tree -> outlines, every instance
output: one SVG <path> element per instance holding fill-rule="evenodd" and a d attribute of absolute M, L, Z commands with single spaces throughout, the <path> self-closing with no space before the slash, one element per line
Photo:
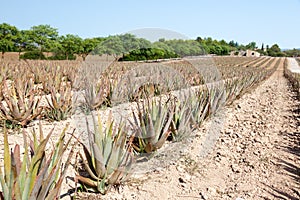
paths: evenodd
<path fill-rule="evenodd" d="M 199 35 L 196 39 L 197 42 L 202 43 L 203 40 Z"/>
<path fill-rule="evenodd" d="M 264 51 L 264 43 L 262 43 L 262 45 L 261 50 Z"/>
<path fill-rule="evenodd" d="M 219 42 L 221 45 L 227 46 L 228 45 L 226 41 L 223 39 Z"/>
<path fill-rule="evenodd" d="M 284 51 L 285 54 L 289 57 L 299 57 L 300 55 L 300 49 L 294 49 L 296 48 L 293 49 Z"/>
<path fill-rule="evenodd" d="M 256 42 L 250 42 L 250 43 L 246 45 L 247 50 L 248 49 L 254 50 L 258 47 L 256 47 Z"/>
<path fill-rule="evenodd" d="M 268 55 L 274 57 L 280 57 L 285 55 L 282 53 L 280 48 L 278 44 L 275 44 L 271 46 L 267 51 Z"/>
<path fill-rule="evenodd" d="M 78 36 L 76 35 L 68 34 L 65 36 L 61 36 L 60 41 L 61 48 L 64 53 L 67 60 L 69 59 L 69 56 L 73 56 L 74 54 L 78 54 L 82 52 L 83 50 L 83 43 L 82 39 Z"/>
<path fill-rule="evenodd" d="M 96 52 L 101 55 L 103 54 L 112 55 L 116 58 L 115 59 L 124 52 L 124 49 L 120 37 L 114 36 L 108 36 L 107 39 L 100 43 L 97 47 Z"/>
<path fill-rule="evenodd" d="M 149 48 L 151 47 L 151 43 L 147 40 L 139 38 L 135 38 L 137 37 L 131 34 L 127 33 L 125 34 L 116 36 L 119 37 L 122 43 L 124 51 L 123 53 L 127 53 L 131 51 L 136 49 Z"/>
<path fill-rule="evenodd" d="M 31 27 L 29 34 L 30 35 L 30 39 L 33 44 L 33 45 L 37 45 L 41 52 L 50 51 L 55 48 L 58 44 L 57 41 L 58 37 L 58 33 L 56 28 L 53 28 L 49 25 L 37 25 L 39 26 L 35 26 Z"/>
<path fill-rule="evenodd" d="M 80 54 L 80 55 L 83 59 L 84 62 L 89 53 L 96 49 L 97 45 L 98 45 L 105 39 L 101 38 L 87 38 L 82 41 L 82 48 Z"/>
<path fill-rule="evenodd" d="M 234 42 L 234 40 L 232 40 L 227 44 L 232 47 L 237 47 L 236 43 L 237 44 L 238 43 Z"/>
<path fill-rule="evenodd" d="M 19 60 L 20 58 L 20 53 L 25 50 L 30 50 L 28 51 L 36 50 L 36 46 L 33 45 L 30 41 L 30 31 L 28 30 L 21 30 L 17 36 L 17 37 L 15 41 L 15 46 L 16 46 L 19 53 Z"/>
<path fill-rule="evenodd" d="M 14 26 L 10 25 L 6 23 L 2 23 L 1 25 L 0 23 L 0 48 L 2 55 L 2 60 L 4 57 L 4 53 L 13 50 L 15 46 L 15 41 L 17 38 L 19 32 L 17 28 Z"/>

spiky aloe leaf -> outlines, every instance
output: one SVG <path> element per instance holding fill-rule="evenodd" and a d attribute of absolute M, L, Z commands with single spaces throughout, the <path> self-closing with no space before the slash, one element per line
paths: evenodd
<path fill-rule="evenodd" d="M 83 147 L 85 158 L 83 156 L 80 152 L 79 155 L 83 161 L 84 168 L 89 173 L 89 178 L 79 174 L 76 175 L 76 179 L 88 189 L 93 188 L 91 189 L 103 194 L 107 191 L 110 186 L 118 184 L 124 180 L 129 175 L 129 171 L 131 167 L 132 162 L 127 161 L 130 159 L 134 159 L 130 156 L 131 152 L 129 149 L 130 145 L 126 146 L 127 142 L 127 138 L 126 133 L 123 128 L 122 123 L 115 127 L 112 119 L 110 115 L 105 128 L 103 128 L 102 122 L 100 117 L 98 114 L 98 123 L 93 116 L 94 128 L 94 133 L 89 129 L 89 125 L 87 124 L 89 137 L 90 151 L 88 149 L 82 142 L 80 142 Z M 121 170 L 126 170 L 125 173 L 116 173 Z"/>
<path fill-rule="evenodd" d="M 171 102 L 168 99 L 164 104 L 160 98 L 159 101 L 153 100 L 150 102 L 149 98 L 146 102 L 142 102 L 142 106 L 140 106 L 138 102 L 137 107 L 137 114 L 133 111 L 134 122 L 130 122 L 136 132 L 136 139 L 134 140 L 132 145 L 134 149 L 141 153 L 145 152 L 150 153 L 162 147 L 162 146 L 168 137 L 170 133 L 169 129 L 172 120 L 174 109 L 174 105 L 167 102 Z"/>
<path fill-rule="evenodd" d="M 29 146 L 25 132 L 23 132 L 24 140 L 24 148 L 25 150 L 23 160 L 20 159 L 20 146 L 16 145 L 14 149 L 11 153 L 10 158 L 6 157 L 6 163 L 10 163 L 11 172 L 8 173 L 7 169 L 3 170 L 8 174 L 3 174 L 1 169 L 0 172 L 0 180 L 4 199 L 28 199 L 33 200 L 38 199 L 56 199 L 58 198 L 63 179 L 65 176 L 68 165 L 69 167 L 71 156 L 74 154 L 72 150 L 67 157 L 67 161 L 63 168 L 62 167 L 63 156 L 72 138 L 72 136 L 64 145 L 64 139 L 65 131 L 63 131 L 53 151 L 47 156 L 46 151 L 46 147 L 52 132 L 52 130 L 47 136 L 40 141 L 40 144 L 36 146 L 34 141 L 30 141 L 31 154 L 29 156 Z M 5 147 L 9 147 L 6 130 L 4 134 Z M 37 140 L 35 136 L 33 140 Z M 10 177 L 10 179 L 4 178 L 6 177 Z"/>

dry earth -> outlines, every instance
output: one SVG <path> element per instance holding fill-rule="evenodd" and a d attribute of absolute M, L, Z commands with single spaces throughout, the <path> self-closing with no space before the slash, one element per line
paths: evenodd
<path fill-rule="evenodd" d="M 267 80 L 254 90 L 233 103 L 216 116 L 205 123 L 203 128 L 196 133 L 191 139 L 182 144 L 188 147 L 181 152 L 181 158 L 175 161 L 171 161 L 168 166 L 158 167 L 150 173 L 142 174 L 134 174 L 129 182 L 104 196 L 98 195 L 79 195 L 85 199 L 212 199 L 300 199 L 300 123 L 299 102 L 295 98 L 287 81 L 283 76 L 283 68 L 281 67 Z M 210 138 L 199 133 L 214 129 L 218 130 L 217 126 L 222 126 L 220 133 L 213 132 L 214 138 Z M 212 142 L 217 139 L 210 153 L 208 141 Z"/>

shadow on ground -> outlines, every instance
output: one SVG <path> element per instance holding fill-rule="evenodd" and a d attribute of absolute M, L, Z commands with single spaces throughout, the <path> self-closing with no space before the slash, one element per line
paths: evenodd
<path fill-rule="evenodd" d="M 282 158 L 278 160 L 278 166 L 281 171 L 280 173 L 284 174 L 291 177 L 291 179 L 296 184 L 289 185 L 289 183 L 286 183 L 283 185 L 270 186 L 266 185 L 269 190 L 270 191 L 266 191 L 271 194 L 275 199 L 298 200 L 300 199 L 300 168 L 299 164 L 300 156 L 300 133 L 299 129 L 300 123 L 300 102 L 298 102 L 290 111 L 293 113 L 292 118 L 295 123 L 290 125 L 297 131 L 285 132 L 283 134 L 288 141 L 290 142 L 282 144 L 279 144 L 281 149 L 287 153 L 292 156 L 288 157 Z M 294 99 L 296 101 L 300 101 L 295 98 Z M 294 187 L 296 185 L 299 187 Z"/>

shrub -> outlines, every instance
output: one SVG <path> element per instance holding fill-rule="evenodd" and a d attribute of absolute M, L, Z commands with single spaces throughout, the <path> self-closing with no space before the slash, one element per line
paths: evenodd
<path fill-rule="evenodd" d="M 44 54 L 40 51 L 34 50 L 36 51 L 30 51 L 26 52 L 22 55 L 20 55 L 20 59 L 24 59 L 39 60 L 45 60 L 46 58 Z"/>
<path fill-rule="evenodd" d="M 59 52 L 54 52 L 54 55 L 47 58 L 47 59 L 52 60 L 76 60 L 76 56 L 73 54 L 69 54 L 71 53 L 65 54 L 64 52 L 58 51 Z"/>
<path fill-rule="evenodd" d="M 125 54 L 121 59 L 120 57 L 119 61 L 132 61 L 149 60 L 166 59 L 173 58 L 177 58 L 179 57 L 176 53 L 166 50 L 155 48 L 140 48 L 142 49 L 137 49 L 132 51 L 127 54 Z"/>

